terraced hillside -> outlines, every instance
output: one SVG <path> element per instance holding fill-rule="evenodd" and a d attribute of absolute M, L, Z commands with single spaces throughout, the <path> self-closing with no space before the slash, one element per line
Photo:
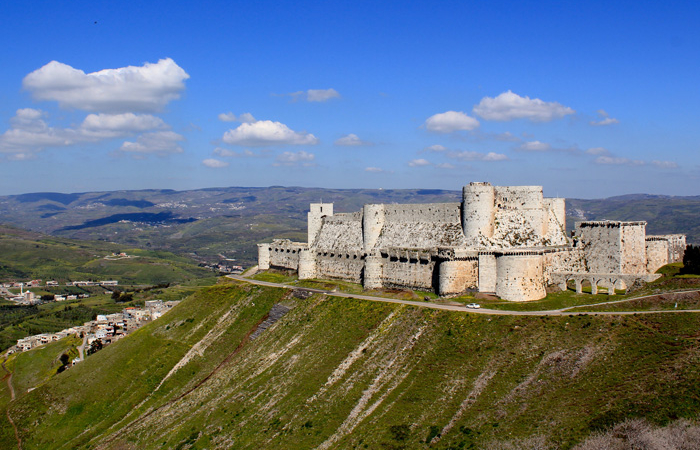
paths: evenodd
<path fill-rule="evenodd" d="M 25 383 L 8 409 L 24 449 L 63 448 L 135 449 L 140 448 L 238 448 L 242 449 L 357 448 L 496 448 L 536 441 L 538 448 L 571 448 L 592 433 L 632 417 L 643 417 L 659 425 L 678 418 L 696 418 L 700 408 L 700 315 L 691 313 L 618 316 L 517 317 L 480 315 L 319 296 L 306 298 L 291 291 L 229 282 L 200 290 L 168 314 L 27 393 Z M 1 448 L 17 448 L 15 429 L 4 419 L 0 431 Z"/>

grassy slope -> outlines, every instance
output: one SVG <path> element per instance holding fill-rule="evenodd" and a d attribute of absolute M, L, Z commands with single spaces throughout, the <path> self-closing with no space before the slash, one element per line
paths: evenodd
<path fill-rule="evenodd" d="M 123 284 L 150 284 L 180 282 L 211 274 L 207 271 L 199 268 L 191 261 L 166 252 L 162 252 L 128 249 L 110 243 L 77 241 L 50 237 L 8 227 L 0 227 L 0 280 L 5 281 L 38 278 L 45 280 L 55 279 L 61 281 L 91 279 L 99 280 L 116 278 Z M 117 260 L 107 260 L 103 258 L 115 251 L 124 251 L 139 257 Z"/>
<path fill-rule="evenodd" d="M 492 440 L 542 434 L 562 449 L 572 446 L 594 430 L 620 421 L 629 416 L 643 416 L 660 423 L 676 417 L 695 417 L 700 409 L 699 316 L 691 314 L 611 317 L 492 317 L 436 311 L 347 299 L 284 299 L 284 290 L 230 284 L 204 289 L 164 317 L 111 346 L 14 402 L 9 410 L 21 429 L 24 448 L 77 448 L 99 445 L 105 448 L 312 448 L 327 441 L 340 448 L 423 448 L 452 421 L 453 425 L 432 448 L 487 447 Z M 277 301 L 296 306 L 276 324 L 235 352 L 247 333 Z M 197 343 L 197 352 L 156 391 L 166 374 Z M 0 429 L 0 447 L 14 446 L 13 430 L 5 420 Z M 200 386 L 184 396 L 230 354 L 232 358 Z"/>

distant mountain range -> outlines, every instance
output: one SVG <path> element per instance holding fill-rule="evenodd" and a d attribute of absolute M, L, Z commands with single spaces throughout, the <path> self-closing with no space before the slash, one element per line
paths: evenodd
<path fill-rule="evenodd" d="M 225 258 L 235 259 L 242 264 L 253 264 L 256 259 L 255 243 L 274 238 L 305 239 L 306 219 L 309 203 L 322 201 L 335 203 L 335 212 L 350 212 L 359 210 L 365 203 L 413 203 L 456 202 L 461 200 L 461 191 L 430 189 L 375 190 L 371 189 L 329 189 L 273 186 L 263 188 L 245 187 L 211 188 L 185 191 L 152 190 L 70 193 L 43 192 L 0 197 L 0 221 L 23 228 L 63 237 L 109 241 L 125 245 L 173 251 L 209 261 Z M 689 242 L 700 243 L 700 196 L 679 197 L 643 194 L 633 194 L 595 200 L 567 199 L 567 227 L 572 228 L 575 220 L 646 220 L 648 234 L 685 233 Z"/>

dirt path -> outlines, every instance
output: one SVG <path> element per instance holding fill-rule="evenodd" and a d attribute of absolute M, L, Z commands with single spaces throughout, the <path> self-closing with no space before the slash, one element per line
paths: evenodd
<path fill-rule="evenodd" d="M 495 315 L 540 316 L 583 315 L 623 315 L 669 313 L 681 313 L 685 312 L 700 313 L 700 310 L 668 310 L 646 311 L 597 311 L 593 312 L 577 311 L 569 311 L 573 308 L 580 308 L 600 305 L 600 303 L 588 305 L 577 305 L 572 307 L 554 310 L 524 311 L 495 310 L 486 308 L 474 309 L 468 309 L 463 306 L 438 304 L 426 302 L 396 299 L 323 290 L 255 280 L 237 275 L 227 275 L 228 278 L 257 285 L 299 290 L 323 294 L 334 297 L 353 298 L 380 302 L 400 304 L 442 310 L 468 312 L 478 314 Z M 614 303 L 619 303 L 651 297 L 664 294 L 656 294 L 647 296 L 623 299 Z"/>
<path fill-rule="evenodd" d="M 13 387 L 12 382 L 13 373 L 6 368 L 5 363 L 7 360 L 7 354 L 6 354 L 1 364 L 2 368 L 7 374 L 2 379 L 6 381 L 11 395 L 10 403 L 15 400 L 15 392 Z M 11 416 L 9 410 L 9 403 L 6 409 L 6 416 L 13 428 L 17 442 L 18 449 L 21 450 L 22 448 L 22 444 L 21 439 L 19 435 L 18 429 Z"/>
<path fill-rule="evenodd" d="M 84 348 L 87 342 L 87 333 L 85 333 L 82 344 L 78 347 L 79 357 L 82 362 L 84 359 Z"/>

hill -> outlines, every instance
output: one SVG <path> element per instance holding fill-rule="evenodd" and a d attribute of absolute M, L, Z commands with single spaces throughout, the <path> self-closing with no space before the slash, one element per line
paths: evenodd
<path fill-rule="evenodd" d="M 5 223 L 57 236 L 86 240 L 104 240 L 131 247 L 165 250 L 212 262 L 226 258 L 234 259 L 245 266 L 255 263 L 257 256 L 255 243 L 275 238 L 306 239 L 306 213 L 311 202 L 334 202 L 337 213 L 358 211 L 365 203 L 421 203 L 461 201 L 461 191 L 430 189 L 375 190 L 369 189 L 329 189 L 273 186 L 264 188 L 240 187 L 214 188 L 184 191 L 152 190 L 78 193 L 73 194 L 39 193 L 0 197 L 0 216 Z M 569 226 L 579 219 L 648 220 L 650 233 L 687 233 L 689 242 L 700 242 L 700 197 L 678 197 L 639 195 L 596 200 L 568 199 Z"/>
<path fill-rule="evenodd" d="M 298 299 L 292 291 L 229 282 L 199 291 L 168 314 L 28 392 L 26 382 L 14 381 L 22 387 L 8 409 L 24 448 L 92 448 L 115 449 L 158 448 L 266 448 L 287 449 L 310 448 L 509 448 L 535 442 L 527 448 L 572 448 L 593 433 L 633 417 L 642 417 L 659 426 L 678 418 L 696 419 L 700 407 L 700 347 L 697 340 L 700 315 L 691 313 L 618 316 L 568 316 L 558 317 L 488 316 L 319 296 Z M 15 429 L 5 420 L 0 428 L 0 444 L 4 449 L 16 447 Z"/>

